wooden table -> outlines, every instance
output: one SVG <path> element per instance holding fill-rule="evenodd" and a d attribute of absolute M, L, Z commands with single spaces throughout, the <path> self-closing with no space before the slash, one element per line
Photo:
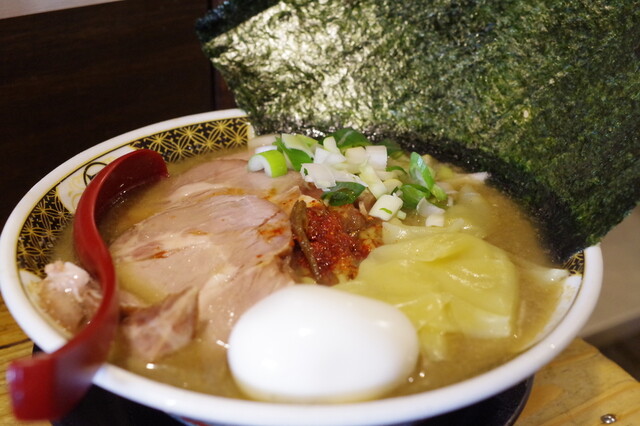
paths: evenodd
<path fill-rule="evenodd" d="M 617 419 L 615 426 L 624 426 L 640 425 L 640 383 L 611 361 L 602 355 L 597 349 L 580 339 L 576 339 L 563 353 L 536 375 L 531 395 L 525 408 L 516 426 L 563 426 L 568 425 L 585 426 L 606 424 L 600 418 L 606 414 L 614 415 Z M 0 425 L 47 425 L 47 422 L 20 423 L 13 418 L 6 386 L 5 372 L 10 360 L 31 355 L 33 345 L 13 320 L 2 300 L 0 301 Z"/>

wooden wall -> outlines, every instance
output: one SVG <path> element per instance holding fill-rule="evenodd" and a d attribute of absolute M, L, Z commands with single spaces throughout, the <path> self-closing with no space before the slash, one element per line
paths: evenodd
<path fill-rule="evenodd" d="M 0 20 L 0 195 L 0 226 L 4 223 L 14 206 L 33 184 L 56 166 L 77 153 L 102 141 L 139 127 L 175 117 L 234 106 L 229 93 L 220 94 L 224 87 L 202 53 L 194 28 L 195 20 L 203 15 L 213 4 L 205 0 L 126 0 L 118 2 Z"/>

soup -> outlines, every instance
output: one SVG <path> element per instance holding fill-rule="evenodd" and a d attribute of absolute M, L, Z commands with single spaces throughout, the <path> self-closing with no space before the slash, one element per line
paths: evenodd
<path fill-rule="evenodd" d="M 340 188 L 322 181 L 322 175 L 301 166 L 302 173 L 290 169 L 283 176 L 264 176 L 268 161 L 246 169 L 255 153 L 231 153 L 224 157 L 204 156 L 171 167 L 172 177 L 114 207 L 103 223 L 103 236 L 111 244 L 120 286 L 127 299 L 121 302 L 126 322 L 136 312 L 149 312 L 179 293 L 184 299 L 183 313 L 199 311 L 193 328 L 177 350 L 152 349 L 161 355 L 149 357 L 137 353 L 131 342 L 141 334 L 130 334 L 124 322 L 110 361 L 152 379 L 193 390 L 237 398 L 247 398 L 236 384 L 227 364 L 228 335 L 227 331 L 245 310 L 277 289 L 299 283 L 320 283 L 342 291 L 377 299 L 400 309 L 416 327 L 421 347 L 418 365 L 389 396 L 419 392 L 461 381 L 506 362 L 533 342 L 555 308 L 567 273 L 553 265 L 539 242 L 535 227 L 513 202 L 485 183 L 483 174 L 468 174 L 426 156 L 404 153 L 386 156 L 394 147 L 386 147 L 384 171 L 375 179 L 359 171 L 349 182 L 368 188 L 355 196 L 358 187 L 350 184 Z M 259 271 L 269 276 L 267 289 L 247 286 L 253 295 L 231 307 L 227 306 L 229 290 L 219 290 L 229 276 L 248 274 L 244 282 L 258 282 L 245 268 L 245 264 L 270 266 Z M 167 263 L 175 258 L 179 247 L 203 246 L 205 234 L 217 232 L 227 223 L 249 222 L 240 232 L 235 226 L 200 257 L 184 257 L 182 269 Z M 253 244 L 238 245 L 230 256 L 224 250 L 244 239 L 246 229 L 273 245 L 247 256 Z M 410 193 L 399 210 L 385 204 L 377 217 L 369 215 L 383 195 L 399 198 Z M 69 244 L 63 238 L 56 252 L 57 259 L 74 260 Z M 276 151 L 285 153 L 314 143 L 303 139 Z M 163 241 L 162 247 L 139 245 L 142 226 L 144 237 Z M 168 234 L 181 229 L 181 220 L 192 228 L 177 241 Z M 214 230 L 199 229 L 198 214 L 215 223 Z M 479 282 L 452 287 L 463 276 L 479 278 Z M 202 313 L 220 308 L 225 315 L 208 317 Z M 346 159 L 346 151 L 370 145 L 345 147 L 335 146 Z M 307 235 L 299 235 L 300 217 L 304 218 Z M 407 257 L 401 253 L 431 253 L 426 257 Z M 192 300 L 188 287 L 196 287 L 197 301 Z M 225 260 L 217 264 L 206 260 L 218 256 Z M 349 152 L 352 158 L 362 154 L 364 149 Z M 333 225 L 345 231 L 336 238 Z M 372 195 L 372 187 L 385 193 Z M 467 295 L 465 287 L 478 287 Z M 276 218 L 277 225 L 264 226 Z M 481 296 L 483 286 L 489 296 Z M 504 289 L 495 289 L 497 281 Z M 184 262 L 196 264 L 185 268 Z M 450 267 L 458 271 L 451 276 Z"/>

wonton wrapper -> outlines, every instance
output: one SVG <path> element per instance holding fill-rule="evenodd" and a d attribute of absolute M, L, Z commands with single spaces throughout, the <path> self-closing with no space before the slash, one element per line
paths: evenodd
<path fill-rule="evenodd" d="M 418 238 L 410 238 L 376 248 L 362 263 L 356 280 L 336 285 L 335 288 L 378 299 L 395 306 L 405 313 L 417 329 L 423 351 L 435 359 L 446 358 L 446 343 L 441 337 L 446 333 L 459 333 L 478 338 L 510 338 L 514 333 L 519 297 L 518 273 L 508 254 L 501 249 L 475 236 L 459 232 L 440 232 L 431 234 L 426 233 Z"/>

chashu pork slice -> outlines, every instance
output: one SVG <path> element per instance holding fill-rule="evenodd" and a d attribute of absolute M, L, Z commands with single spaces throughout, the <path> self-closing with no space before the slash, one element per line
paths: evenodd
<path fill-rule="evenodd" d="M 184 202 L 190 202 L 221 194 L 253 194 L 272 202 L 280 207 L 288 213 L 306 185 L 299 172 L 290 172 L 283 176 L 272 178 L 261 172 L 247 172 L 247 160 L 235 158 L 236 159 L 217 159 L 200 164 L 175 177 L 171 185 L 166 188 L 166 194 L 161 198 L 165 208 L 170 205 L 174 205 Z"/>
<path fill-rule="evenodd" d="M 198 308 L 199 332 L 204 339 L 213 339 L 213 343 L 224 344 L 234 322 L 247 308 L 275 290 L 294 283 L 286 270 L 284 258 L 291 252 L 292 236 L 288 215 L 276 205 L 253 194 L 233 195 L 224 194 L 205 198 L 189 203 L 184 202 L 152 216 L 137 224 L 117 238 L 110 247 L 120 282 L 124 289 L 154 304 L 159 303 L 170 295 L 194 288 L 198 290 Z"/>
<path fill-rule="evenodd" d="M 182 348 L 191 342 L 196 332 L 198 311 L 197 306 L 197 289 L 192 288 L 166 297 L 162 302 L 148 307 L 134 309 L 125 316 L 121 323 L 121 331 L 130 351 L 138 357 L 147 361 L 155 361 Z"/>

